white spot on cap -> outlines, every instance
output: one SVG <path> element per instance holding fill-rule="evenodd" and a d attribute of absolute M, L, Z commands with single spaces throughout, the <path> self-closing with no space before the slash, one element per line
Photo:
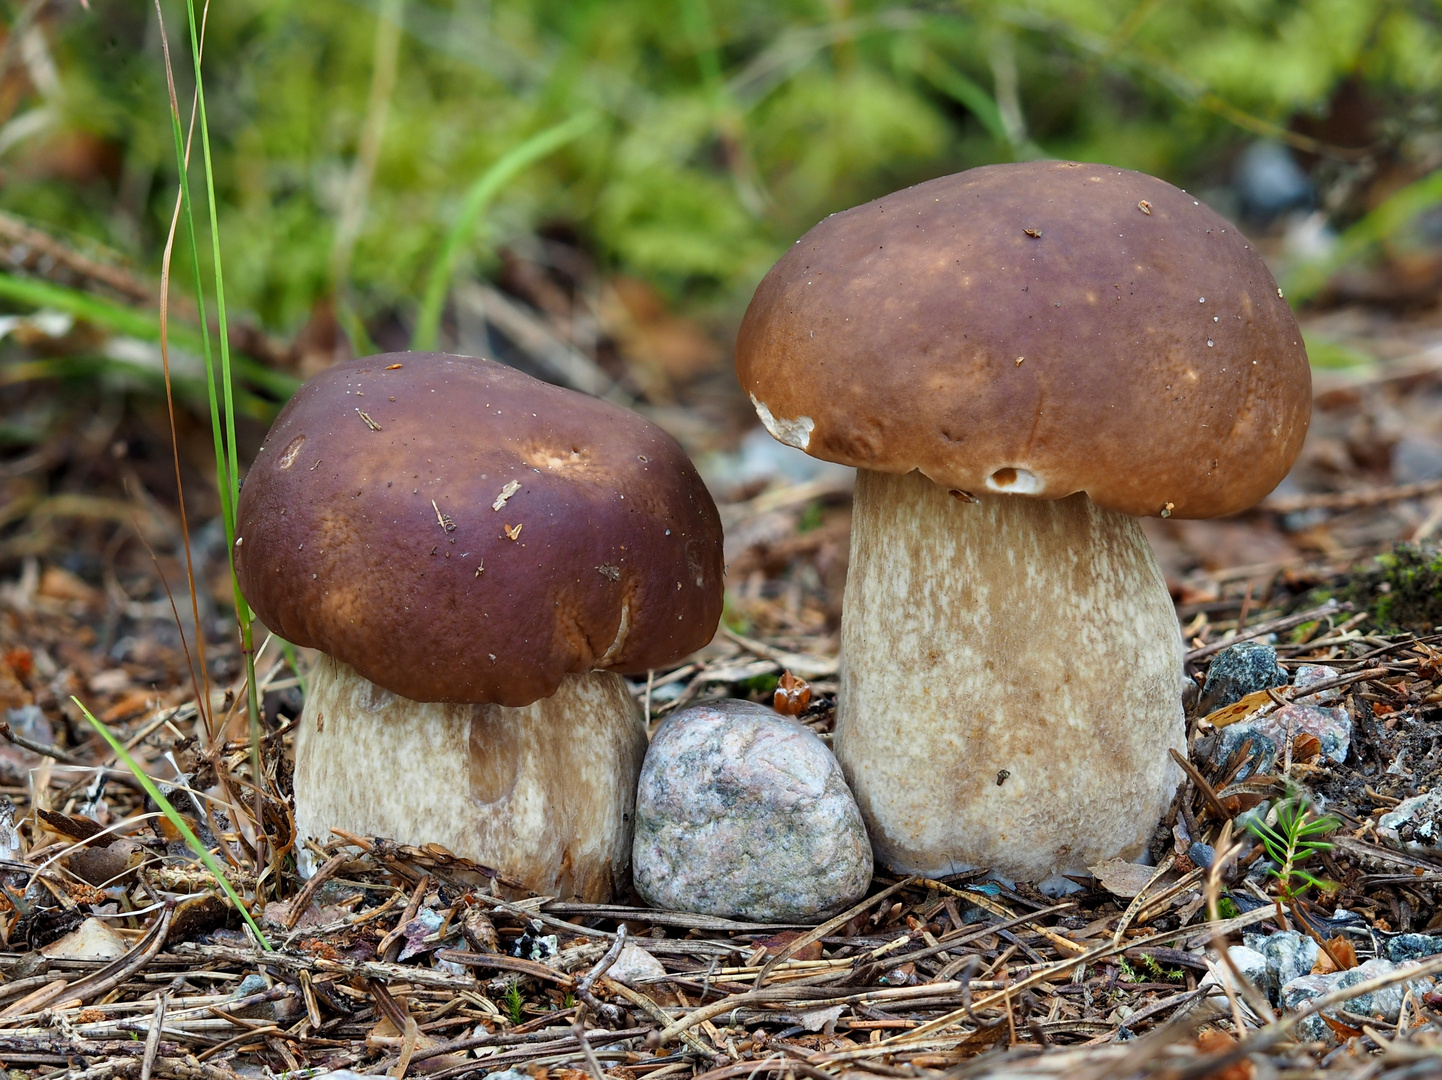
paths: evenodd
<path fill-rule="evenodd" d="M 750 395 L 754 408 L 767 431 L 778 441 L 804 451 L 808 449 L 811 434 L 814 428 L 813 418 L 803 416 L 792 419 L 775 417 L 766 404 L 754 396 Z"/>
<path fill-rule="evenodd" d="M 278 467 L 283 470 L 288 470 L 294 463 L 306 440 L 305 434 L 301 434 L 292 440 L 281 454 Z"/>
<path fill-rule="evenodd" d="M 1041 491 L 1044 485 L 1041 479 L 1031 471 L 1023 468 L 1006 467 L 994 471 L 986 480 L 987 486 L 991 491 L 1021 494 L 1034 494 Z"/>

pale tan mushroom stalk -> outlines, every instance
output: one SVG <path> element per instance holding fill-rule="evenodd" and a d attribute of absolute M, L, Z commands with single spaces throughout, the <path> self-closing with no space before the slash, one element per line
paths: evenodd
<path fill-rule="evenodd" d="M 332 840 L 332 829 L 442 847 L 491 868 L 523 889 L 602 903 L 626 888 L 633 806 L 646 740 L 622 676 L 669 665 L 711 640 L 722 608 L 721 524 L 714 503 L 681 447 L 654 424 L 617 406 L 550 385 L 488 360 L 436 354 L 398 352 L 331 368 L 306 383 L 279 414 L 245 481 L 237 507 L 236 567 L 243 595 L 266 626 L 285 639 L 325 654 L 308 689 L 297 738 L 294 792 L 299 839 Z"/>
<path fill-rule="evenodd" d="M 983 494 L 968 503 L 916 472 L 898 475 L 859 470 L 854 500 L 850 562 L 843 613 L 836 751 L 867 821 L 878 859 L 898 871 L 940 876 L 985 864 L 1018 879 L 1038 881 L 1057 873 L 1079 873 L 1106 857 L 1139 858 L 1181 775 L 1166 749 L 1184 750 L 1181 637 L 1167 588 L 1136 518 L 1098 507 L 1081 493 L 1059 501 Z"/>
<path fill-rule="evenodd" d="M 1297 323 L 1260 256 L 1230 224 L 1184 191 L 1144 174 L 1069 161 L 989 166 L 927 182 L 829 217 L 792 245 L 759 285 L 737 336 L 737 376 L 771 435 L 814 456 L 858 468 L 843 624 L 835 749 L 853 786 L 882 866 L 937 875 L 974 866 L 1033 881 L 1082 872 L 1102 859 L 1142 857 L 1181 776 L 1168 751 L 1183 748 L 1181 640 L 1174 609 L 1137 517 L 1205 518 L 1237 513 L 1267 495 L 1295 461 L 1309 425 L 1310 372 Z"/>
<path fill-rule="evenodd" d="M 414 844 L 437 843 L 456 854 L 497 868 L 547 896 L 608 896 L 627 878 L 636 787 L 647 741 L 640 713 L 620 676 L 607 672 L 565 676 L 556 692 L 525 707 L 416 702 L 383 689 L 327 655 L 312 674 L 295 746 L 296 827 L 301 836 L 326 840 L 334 827 L 361 835 L 379 835 Z"/>

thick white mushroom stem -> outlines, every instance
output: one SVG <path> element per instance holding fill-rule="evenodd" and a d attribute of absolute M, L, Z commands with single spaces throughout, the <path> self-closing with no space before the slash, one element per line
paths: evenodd
<path fill-rule="evenodd" d="M 642 719 L 621 677 L 609 671 L 567 676 L 555 694 L 523 708 L 415 702 L 378 687 L 346 665 L 324 655 L 312 676 L 297 735 L 295 777 L 296 825 L 301 838 L 329 839 L 334 826 L 361 836 L 381 836 L 415 844 L 436 843 L 461 856 L 493 868 L 539 893 L 604 903 L 628 880 L 635 796 L 647 740 Z"/>
<path fill-rule="evenodd" d="M 1107 857 L 1141 857 L 1181 777 L 1167 749 L 1184 749 L 1181 639 L 1173 603 L 1137 520 L 1099 507 L 1081 493 L 1059 500 L 952 493 L 918 473 L 894 475 L 858 472 L 842 629 L 842 662 L 835 746 L 869 828 L 877 861 L 897 871 L 942 875 L 984 865 L 1005 876 L 1036 882 L 1062 873 L 1081 873 Z"/>

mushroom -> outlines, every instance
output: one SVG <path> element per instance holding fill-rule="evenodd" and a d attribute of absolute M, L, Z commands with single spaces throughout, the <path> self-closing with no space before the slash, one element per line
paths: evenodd
<path fill-rule="evenodd" d="M 329 369 L 306 383 L 277 417 L 245 482 L 237 510 L 236 564 L 242 592 L 261 620 L 279 636 L 325 653 L 311 675 L 295 746 L 296 827 L 301 838 L 328 839 L 332 828 L 443 846 L 542 893 L 607 899 L 628 872 L 634 794 L 647 739 L 642 720 L 620 673 L 636 673 L 677 660 L 710 640 L 721 611 L 721 528 L 713 501 L 677 443 L 650 422 L 617 406 L 549 385 L 489 360 L 399 352 Z"/>
<path fill-rule="evenodd" d="M 1268 494 L 1298 456 L 1310 414 L 1310 370 L 1295 319 L 1261 258 L 1233 226 L 1184 191 L 1144 174 L 1067 161 L 989 166 L 920 184 L 828 218 L 799 239 L 759 285 L 738 334 L 737 375 L 771 435 L 812 455 L 858 468 L 843 624 L 836 752 L 856 793 L 880 862 L 894 870 L 938 875 L 980 866 L 1032 882 L 1076 872 L 1109 857 L 1140 857 L 1181 776 L 1167 750 L 1185 750 L 1181 637 L 1167 588 L 1137 519 L 1148 515 L 1194 518 L 1236 513 Z"/>

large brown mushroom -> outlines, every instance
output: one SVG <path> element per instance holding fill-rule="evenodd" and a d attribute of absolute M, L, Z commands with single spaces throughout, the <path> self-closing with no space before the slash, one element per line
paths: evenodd
<path fill-rule="evenodd" d="M 1260 257 L 1235 228 L 1187 193 L 1147 175 L 1095 165 L 1043 162 L 986 167 L 930 181 L 830 217 L 804 235 L 762 280 L 743 322 L 737 346 L 737 375 L 774 438 L 858 470 L 850 565 L 844 604 L 836 748 L 869 826 L 879 862 L 897 870 L 942 874 L 980 865 L 1030 880 L 1079 871 L 1103 858 L 1140 856 L 1180 777 L 1167 749 L 1184 749 L 1180 632 L 1166 587 L 1136 517 L 1208 517 L 1241 511 L 1274 488 L 1299 453 L 1310 412 L 1310 371 L 1295 319 Z"/>
<path fill-rule="evenodd" d="M 303 386 L 278 417 L 245 482 L 238 508 L 237 567 L 243 594 L 265 624 L 284 638 L 327 654 L 312 675 L 296 743 L 296 824 L 302 837 L 327 839 L 333 827 L 415 843 L 432 842 L 500 870 L 536 891 L 602 900 L 628 870 L 634 792 L 647 738 L 621 673 L 637 673 L 679 658 L 710 640 L 721 611 L 721 528 L 714 504 L 680 447 L 656 426 L 623 408 L 549 385 L 487 360 L 401 352 L 329 369 Z"/>

